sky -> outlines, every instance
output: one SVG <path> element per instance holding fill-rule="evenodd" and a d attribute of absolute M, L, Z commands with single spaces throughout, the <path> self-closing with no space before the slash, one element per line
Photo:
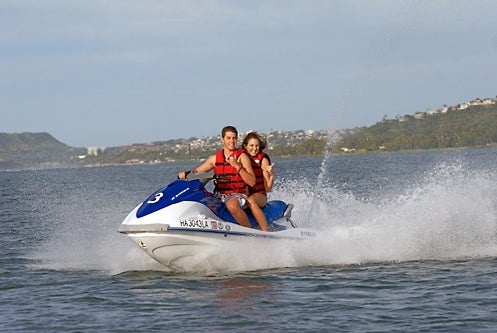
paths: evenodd
<path fill-rule="evenodd" d="M 369 126 L 383 119 L 457 104 L 477 98 L 494 98 L 497 94 L 497 1 L 427 0 L 421 1 L 385 0 L 263 0 L 194 0 L 0 0 L 0 133 L 47 132 L 60 141 L 73 147 L 114 146 L 182 138 L 216 136 L 224 125 L 235 125 L 241 133 L 247 131 L 333 130 Z"/>

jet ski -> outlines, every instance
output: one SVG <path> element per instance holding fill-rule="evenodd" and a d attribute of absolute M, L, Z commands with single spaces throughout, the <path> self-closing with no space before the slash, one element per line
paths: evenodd
<path fill-rule="evenodd" d="M 280 200 L 270 200 L 263 209 L 268 223 L 269 232 L 260 230 L 257 222 L 250 212 L 246 212 L 253 228 L 244 227 L 238 224 L 228 211 L 224 203 L 207 190 L 206 185 L 209 181 L 220 178 L 210 171 L 209 173 L 190 173 L 185 180 L 176 180 L 155 192 L 130 212 L 119 227 L 118 231 L 126 235 L 150 256 L 160 263 L 167 266 L 173 264 L 176 260 L 202 253 L 208 248 L 219 248 L 230 242 L 241 242 L 248 239 L 260 239 L 265 241 L 292 240 L 302 241 L 317 237 L 316 231 L 298 227 L 291 219 L 292 204 L 288 204 Z"/>

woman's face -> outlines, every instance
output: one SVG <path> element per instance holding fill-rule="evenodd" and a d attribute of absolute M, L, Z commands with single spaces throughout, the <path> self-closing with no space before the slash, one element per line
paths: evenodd
<path fill-rule="evenodd" d="M 259 153 L 260 145 L 259 140 L 255 138 L 251 138 L 253 139 L 249 139 L 247 143 L 244 147 L 249 154 L 249 155 L 254 156 L 258 154 Z"/>

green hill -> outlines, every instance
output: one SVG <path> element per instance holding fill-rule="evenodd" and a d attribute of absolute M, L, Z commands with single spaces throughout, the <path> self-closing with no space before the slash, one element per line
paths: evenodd
<path fill-rule="evenodd" d="M 385 118 L 372 126 L 343 130 L 334 134 L 338 137 L 331 147 L 333 153 L 350 152 L 364 152 L 439 149 L 474 147 L 497 146 L 497 107 L 495 99 L 477 100 L 457 106 L 389 119 Z M 0 169 L 40 168 L 47 167 L 62 167 L 80 165 L 102 165 L 132 163 L 159 163 L 173 161 L 201 161 L 221 147 L 219 137 L 196 138 L 159 141 L 146 144 L 134 144 L 126 146 L 92 149 L 70 147 L 46 133 L 0 133 Z M 313 156 L 325 153 L 330 134 L 324 130 L 276 131 L 262 134 L 268 139 L 268 151 L 272 157 Z"/>
<path fill-rule="evenodd" d="M 392 151 L 422 149 L 438 149 L 491 146 L 497 144 L 497 105 L 491 104 L 489 105 L 473 105 L 463 109 L 447 109 L 443 112 L 429 113 L 421 113 L 400 117 L 396 119 L 385 119 L 369 127 L 357 128 L 334 144 L 334 151 L 364 151 L 368 152 L 381 150 Z"/>
<path fill-rule="evenodd" d="M 79 163 L 77 155 L 84 153 L 85 149 L 71 147 L 64 144 L 57 140 L 48 133 L 0 133 L 0 169 L 16 169 L 20 168 L 68 166 Z"/>
<path fill-rule="evenodd" d="M 146 163 L 158 163 L 176 161 L 199 161 L 214 153 L 222 147 L 218 136 L 212 137 L 169 140 L 149 143 L 140 143 L 124 146 L 112 147 L 76 148 L 65 145 L 47 133 L 0 133 L 0 169 L 13 169 L 59 167 L 82 165 L 104 165 Z M 272 157 L 284 157 L 304 155 L 318 155 L 323 152 L 326 141 L 327 131 L 297 130 L 299 131 L 277 131 L 265 134 L 270 142 L 269 150 Z"/>

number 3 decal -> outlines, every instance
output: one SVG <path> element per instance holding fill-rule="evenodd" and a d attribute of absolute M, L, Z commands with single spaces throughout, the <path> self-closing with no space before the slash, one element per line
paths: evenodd
<path fill-rule="evenodd" d="M 147 203 L 152 204 L 156 203 L 163 197 L 163 193 L 162 192 L 158 192 L 160 193 L 157 193 L 153 199 L 147 201 Z"/>

